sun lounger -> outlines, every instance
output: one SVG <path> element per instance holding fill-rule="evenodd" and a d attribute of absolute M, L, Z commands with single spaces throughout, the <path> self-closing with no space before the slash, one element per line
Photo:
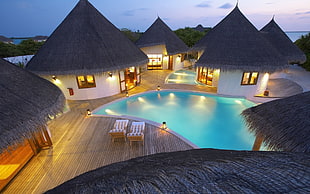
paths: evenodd
<path fill-rule="evenodd" d="M 129 133 L 127 135 L 128 140 L 130 141 L 130 145 L 132 145 L 132 142 L 135 141 L 142 141 L 144 145 L 144 134 L 145 122 L 132 122 Z"/>
<path fill-rule="evenodd" d="M 129 120 L 116 120 L 114 124 L 114 125 L 113 129 L 109 131 L 109 135 L 110 134 L 112 138 L 112 142 L 114 142 L 114 139 L 117 138 L 124 138 L 126 142 L 126 131 Z"/>

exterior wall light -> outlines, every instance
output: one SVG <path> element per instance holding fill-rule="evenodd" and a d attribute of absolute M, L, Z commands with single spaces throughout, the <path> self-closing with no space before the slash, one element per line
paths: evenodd
<path fill-rule="evenodd" d="M 55 82 L 57 79 L 58 78 L 54 75 L 53 74 L 52 78 Z"/>
<path fill-rule="evenodd" d="M 108 72 L 109 77 L 112 77 L 114 75 L 110 72 Z"/>
<path fill-rule="evenodd" d="M 129 97 L 129 94 L 127 90 L 126 93 L 126 97 Z"/>

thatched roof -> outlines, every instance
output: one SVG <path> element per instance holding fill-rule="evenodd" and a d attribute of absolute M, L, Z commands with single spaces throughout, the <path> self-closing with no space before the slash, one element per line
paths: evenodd
<path fill-rule="evenodd" d="M 259 32 L 241 12 L 237 6 L 227 16 L 206 34 L 199 42 L 194 45 L 192 50 L 201 51 L 205 51 L 197 62 L 195 66 L 204 66 L 214 68 L 219 68 L 222 70 L 237 70 L 250 71 L 271 72 L 282 69 L 287 65 L 287 61 L 283 57 Z"/>
<path fill-rule="evenodd" d="M 235 151 L 225 150 L 203 149 L 194 149 L 186 151 L 157 154 L 133 159 L 99 168 L 81 175 L 60 185 L 46 193 L 310 193 L 310 154 L 306 153 L 270 152 Z"/>
<path fill-rule="evenodd" d="M 38 126 L 45 125 L 49 115 L 55 115 L 63 110 L 64 102 L 65 99 L 62 93 L 58 87 L 46 80 L 35 75 L 35 74 L 28 72 L 21 68 L 2 59 L 0 59 L 0 110 L 0 152 L 8 147 L 20 142 L 23 142 L 24 138 L 29 137 L 30 133 L 36 131 Z"/>
<path fill-rule="evenodd" d="M 260 31 L 264 37 L 268 39 L 275 48 L 277 48 L 280 53 L 285 56 L 287 61 L 290 63 L 303 63 L 306 61 L 306 57 L 304 53 L 297 47 L 283 31 L 278 25 L 273 18 L 267 25 L 263 27 Z"/>
<path fill-rule="evenodd" d="M 94 7 L 86 0 L 80 0 L 74 8 L 52 34 L 41 48 L 28 64 L 26 69 L 41 75 L 49 75 L 53 74 L 57 75 L 74 74 L 84 74 L 105 72 L 110 71 L 127 68 L 133 66 L 139 66 L 147 63 L 148 61 L 147 56 L 118 29 L 111 23 Z"/>
<path fill-rule="evenodd" d="M 158 45 L 165 45 L 166 47 L 167 53 L 168 55 L 172 55 L 180 53 L 185 53 L 187 52 L 189 48 L 187 46 L 171 29 L 158 17 L 154 23 L 150 26 L 136 42 L 136 45 L 140 48 Z"/>
<path fill-rule="evenodd" d="M 289 97 L 269 102 L 244 110 L 242 114 L 245 118 L 250 129 L 252 131 L 258 135 L 263 136 L 265 142 L 271 149 L 287 151 L 298 152 L 310 152 L 310 92 L 304 92 L 306 93 L 299 94 Z"/>

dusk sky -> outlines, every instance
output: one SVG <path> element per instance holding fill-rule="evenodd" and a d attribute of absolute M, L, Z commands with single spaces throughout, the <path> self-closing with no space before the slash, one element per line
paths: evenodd
<path fill-rule="evenodd" d="M 145 31 L 155 20 L 159 16 L 173 30 L 186 27 L 194 27 L 200 24 L 209 27 L 213 27 L 225 17 L 235 6 L 238 0 L 158 0 L 154 1 L 146 0 L 89 0 L 104 16 L 118 28 L 127 28 L 134 31 Z M 49 36 L 68 14 L 73 8 L 77 4 L 78 0 L 0 0 L 0 5 L 1 9 L 0 16 L 0 34 L 9 37 L 20 37 L 40 35 L 45 35 Z M 274 14 L 276 21 L 284 31 L 310 31 L 310 4 L 309 0 L 239 0 L 239 7 L 243 14 L 259 29 L 269 22 Z"/>

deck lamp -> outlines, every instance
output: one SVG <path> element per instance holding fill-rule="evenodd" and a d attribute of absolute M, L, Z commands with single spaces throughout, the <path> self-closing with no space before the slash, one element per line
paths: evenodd
<path fill-rule="evenodd" d="M 129 97 L 129 94 L 127 90 L 126 93 L 126 97 Z"/>
<path fill-rule="evenodd" d="M 157 87 L 157 91 L 160 91 L 161 89 L 159 85 Z"/>
<path fill-rule="evenodd" d="M 110 72 L 108 72 L 109 77 L 112 77 L 114 75 Z"/>
<path fill-rule="evenodd" d="M 163 122 L 162 125 L 162 129 L 164 130 L 168 129 L 167 128 L 166 122 Z"/>
<path fill-rule="evenodd" d="M 91 112 L 90 109 L 87 109 L 87 116 L 91 116 Z"/>
<path fill-rule="evenodd" d="M 54 75 L 53 74 L 52 78 L 55 82 L 57 79 L 58 78 Z"/>

